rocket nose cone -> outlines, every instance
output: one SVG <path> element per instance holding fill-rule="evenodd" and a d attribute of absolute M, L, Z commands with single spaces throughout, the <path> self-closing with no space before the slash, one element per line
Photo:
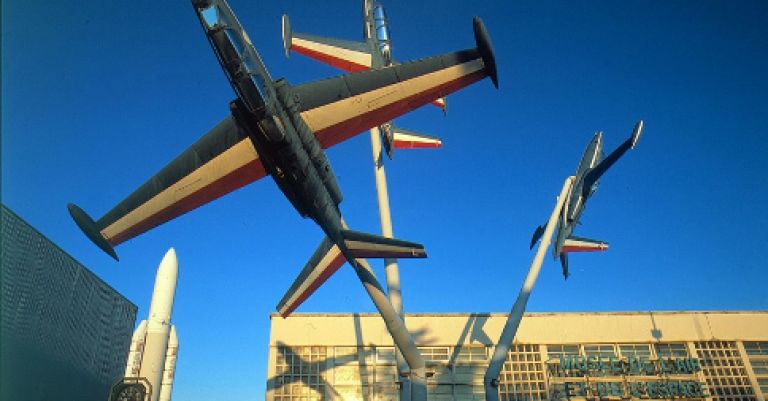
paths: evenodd
<path fill-rule="evenodd" d="M 174 248 L 171 247 L 166 253 L 160 263 L 160 267 L 158 268 L 165 270 L 169 269 L 178 270 L 178 262 L 176 253 Z"/>
<path fill-rule="evenodd" d="M 170 248 L 162 259 L 158 268 L 152 298 L 150 305 L 150 323 L 157 321 L 162 322 L 169 322 L 172 310 L 178 273 L 178 264 L 176 254 L 174 249 Z"/>

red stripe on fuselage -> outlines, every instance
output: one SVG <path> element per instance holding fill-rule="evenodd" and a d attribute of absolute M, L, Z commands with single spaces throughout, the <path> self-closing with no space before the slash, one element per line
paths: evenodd
<path fill-rule="evenodd" d="M 343 254 L 339 253 L 337 257 L 333 259 L 326 269 L 319 276 L 290 306 L 285 312 L 280 315 L 284 318 L 287 317 L 324 283 L 327 279 L 337 271 L 346 261 Z"/>
<path fill-rule="evenodd" d="M 257 159 L 237 169 L 206 186 L 150 216 L 144 220 L 115 235 L 109 239 L 110 244 L 115 246 L 168 221 L 231 192 L 267 175 L 260 161 Z"/>
<path fill-rule="evenodd" d="M 355 72 L 366 71 L 370 69 L 370 66 L 362 65 L 340 58 L 331 56 L 327 54 L 315 51 L 310 49 L 295 45 L 292 45 L 291 50 L 304 55 L 315 59 L 348 72 Z"/>
<path fill-rule="evenodd" d="M 484 78 L 487 74 L 483 69 L 462 77 L 393 103 L 360 115 L 321 130 L 316 131 L 315 134 L 323 148 L 327 148 L 339 143 L 375 126 L 380 125 L 394 118 L 420 107 L 434 99 L 447 95 Z"/>

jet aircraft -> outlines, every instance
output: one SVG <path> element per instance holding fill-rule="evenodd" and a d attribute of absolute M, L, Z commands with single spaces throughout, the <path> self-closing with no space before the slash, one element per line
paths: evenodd
<path fill-rule="evenodd" d="M 391 41 L 386 14 L 382 5 L 368 0 L 363 1 L 364 42 L 360 42 L 324 37 L 316 35 L 293 32 L 288 15 L 283 15 L 282 24 L 283 43 L 286 55 L 289 56 L 291 50 L 345 71 L 350 72 L 365 71 L 371 69 L 378 69 L 399 64 L 391 55 Z M 394 149 L 438 148 L 442 146 L 442 142 L 439 138 L 422 134 L 395 126 L 391 120 L 378 125 L 386 155 L 392 160 Z M 445 98 L 441 97 L 430 102 L 445 112 L 446 108 Z"/>
<path fill-rule="evenodd" d="M 237 97 L 229 105 L 230 115 L 103 216 L 95 221 L 76 205 L 68 204 L 69 212 L 81 230 L 101 249 L 117 260 L 114 247 L 155 227 L 269 174 L 300 215 L 314 220 L 326 234 L 323 244 L 329 244 L 341 254 L 336 258 L 359 264 L 354 258 L 375 257 L 426 257 L 422 245 L 348 230 L 342 219 L 339 207 L 342 196 L 329 162 L 323 150 L 373 127 L 487 77 L 497 84 L 494 54 L 486 30 L 479 17 L 472 21 L 477 48 L 448 53 L 382 69 L 350 74 L 294 86 L 283 79 L 273 80 L 247 34 L 225 0 L 193 0 L 192 4 L 215 54 Z M 309 285 L 318 286 L 333 272 L 326 272 L 325 277 Z"/>
<path fill-rule="evenodd" d="M 560 214 L 553 252 L 554 259 L 559 257 L 565 279 L 569 278 L 568 261 L 568 253 L 575 252 L 603 251 L 608 249 L 608 244 L 603 241 L 574 236 L 572 234 L 584 210 L 587 201 L 593 194 L 599 186 L 599 179 L 614 163 L 630 149 L 634 149 L 643 129 L 643 123 L 641 119 L 636 125 L 630 137 L 608 156 L 603 158 L 602 143 L 602 132 L 597 132 L 587 147 L 577 168 L 574 181 Z M 545 226 L 538 226 L 534 233 L 530 245 L 531 249 L 538 241 L 544 232 Z"/>

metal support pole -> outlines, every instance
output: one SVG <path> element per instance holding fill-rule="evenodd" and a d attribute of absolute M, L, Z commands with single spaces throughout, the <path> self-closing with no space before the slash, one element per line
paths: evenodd
<path fill-rule="evenodd" d="M 561 210 L 573 183 L 574 177 L 572 176 L 566 179 L 560 194 L 557 199 L 556 205 L 549 219 L 526 278 L 515 303 L 512 308 L 495 349 L 484 378 L 486 401 L 499 401 L 498 388 L 498 378 L 520 323 L 530 295 L 540 270 L 544 257 L 551 242 L 551 238 Z"/>
<path fill-rule="evenodd" d="M 409 367 L 409 372 L 411 392 L 411 398 L 415 401 L 426 401 L 426 373 L 424 361 L 403 321 L 394 309 L 370 266 L 364 259 L 357 259 L 352 264 L 357 275 L 383 319 L 396 347 L 400 349 Z"/>
<path fill-rule="evenodd" d="M 393 238 L 393 233 L 386 177 L 383 160 L 383 155 L 379 127 L 374 127 L 370 131 L 373 161 L 380 220 L 383 237 Z M 384 259 L 388 298 L 392 307 L 404 322 L 403 306 L 397 259 Z M 408 366 L 399 348 L 395 347 L 399 378 L 401 378 L 400 401 L 411 401 Z"/>

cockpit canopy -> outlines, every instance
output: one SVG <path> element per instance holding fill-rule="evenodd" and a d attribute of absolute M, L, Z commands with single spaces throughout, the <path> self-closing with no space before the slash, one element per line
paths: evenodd
<path fill-rule="evenodd" d="M 382 5 L 378 3 L 376 3 L 373 8 L 374 25 L 374 29 L 380 52 L 384 59 L 386 65 L 391 65 L 391 47 L 386 14 Z"/>

